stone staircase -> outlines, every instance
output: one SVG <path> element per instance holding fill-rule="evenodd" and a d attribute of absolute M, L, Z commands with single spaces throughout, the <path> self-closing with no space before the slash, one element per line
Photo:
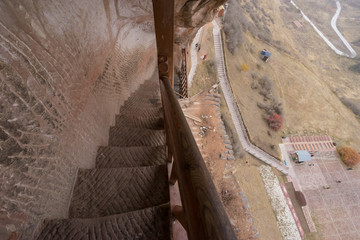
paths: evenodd
<path fill-rule="evenodd" d="M 120 114 L 116 116 L 116 125 L 110 128 L 109 141 L 108 146 L 99 147 L 96 159 L 96 167 L 92 169 L 79 169 L 70 206 L 68 219 L 59 219 L 45 220 L 43 227 L 37 239 L 98 239 L 170 239 L 170 217 L 168 176 L 165 146 L 165 137 L 163 116 L 159 94 L 159 80 L 155 77 L 141 85 L 137 91 L 133 93 L 120 110 Z"/>

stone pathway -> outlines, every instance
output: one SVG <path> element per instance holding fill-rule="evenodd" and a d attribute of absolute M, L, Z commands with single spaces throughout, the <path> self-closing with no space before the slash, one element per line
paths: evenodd
<path fill-rule="evenodd" d="M 198 52 L 195 45 L 199 42 L 200 36 L 203 30 L 203 27 L 201 27 L 198 31 L 195 37 L 192 42 L 190 51 L 191 55 L 191 67 L 188 78 L 188 87 L 190 88 L 194 76 L 196 71 L 198 58 Z"/>
<path fill-rule="evenodd" d="M 218 75 L 221 87 L 230 112 L 240 141 L 245 151 L 262 161 L 268 164 L 281 172 L 286 175 L 288 175 L 288 168 L 279 162 L 280 161 L 251 143 L 248 137 L 245 126 L 238 108 L 228 79 L 226 74 L 222 44 L 219 26 L 217 24 L 215 20 L 212 22 L 214 26 L 213 30 L 213 34 L 215 50 L 217 67 Z"/>

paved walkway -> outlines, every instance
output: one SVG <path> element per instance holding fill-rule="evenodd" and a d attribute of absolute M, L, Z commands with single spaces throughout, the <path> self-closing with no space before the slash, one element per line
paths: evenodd
<path fill-rule="evenodd" d="M 192 42 L 190 51 L 191 55 L 191 67 L 188 78 L 188 87 L 190 88 L 194 76 L 196 71 L 198 58 L 198 51 L 196 48 L 196 44 L 199 42 L 200 36 L 203 30 L 203 27 L 201 27 L 198 31 L 195 37 Z"/>
<path fill-rule="evenodd" d="M 245 151 L 262 161 L 266 163 L 275 168 L 284 174 L 288 176 L 288 168 L 279 162 L 279 160 L 275 158 L 261 149 L 251 143 L 248 137 L 245 126 L 235 100 L 229 81 L 226 74 L 222 44 L 221 36 L 219 27 L 214 19 L 213 23 L 214 27 L 213 30 L 213 34 L 215 50 L 217 67 L 218 75 L 221 87 L 230 112 L 240 141 Z"/>

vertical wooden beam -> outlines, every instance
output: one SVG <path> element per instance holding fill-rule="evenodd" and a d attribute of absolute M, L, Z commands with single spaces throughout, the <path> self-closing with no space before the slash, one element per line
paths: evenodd
<path fill-rule="evenodd" d="M 174 87 L 174 71 L 173 54 L 174 32 L 174 0 L 153 0 L 153 6 L 155 25 L 156 38 L 158 53 L 159 73 L 160 77 L 165 76 L 169 79 L 171 86 Z"/>

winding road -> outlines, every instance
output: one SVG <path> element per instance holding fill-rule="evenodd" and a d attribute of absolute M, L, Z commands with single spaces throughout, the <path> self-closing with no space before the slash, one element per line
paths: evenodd
<path fill-rule="evenodd" d="M 266 163 L 275 168 L 287 176 L 289 172 L 287 167 L 279 162 L 279 160 L 275 158 L 266 152 L 251 143 L 247 134 L 245 126 L 238 108 L 226 73 L 224 60 L 224 56 L 220 31 L 219 27 L 215 20 L 212 23 L 214 27 L 213 30 L 213 35 L 215 50 L 217 67 L 218 75 L 221 87 L 233 121 L 240 141 L 245 151 L 262 161 Z"/>
<path fill-rule="evenodd" d="M 197 66 L 197 62 L 198 58 L 197 55 L 198 51 L 196 49 L 196 43 L 198 43 L 200 38 L 200 36 L 203 30 L 203 27 L 201 27 L 198 31 L 195 37 L 192 42 L 190 51 L 191 55 L 191 68 L 188 77 L 188 85 L 189 89 L 192 83 L 193 78 L 195 74 Z"/>
<path fill-rule="evenodd" d="M 322 33 L 295 3 L 295 2 L 291 0 L 291 4 L 297 9 L 299 10 L 306 21 L 310 23 L 310 24 L 314 29 L 326 43 L 327 45 L 339 55 L 344 56 L 351 58 L 355 58 L 357 54 L 356 52 L 351 46 L 342 34 L 341 34 L 336 25 L 336 23 L 341 11 L 341 5 L 339 1 L 336 2 L 337 8 L 337 10 L 333 17 L 331 21 L 331 25 L 336 34 L 337 34 L 342 41 L 350 52 L 351 53 L 350 55 L 343 52 L 336 48 L 328 38 Z"/>

